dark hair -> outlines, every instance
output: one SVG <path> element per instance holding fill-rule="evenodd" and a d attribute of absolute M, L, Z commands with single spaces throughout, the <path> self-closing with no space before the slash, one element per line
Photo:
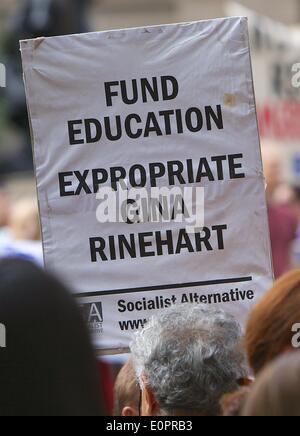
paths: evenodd
<path fill-rule="evenodd" d="M 101 391 L 96 362 L 90 343 L 88 333 L 79 310 L 73 298 L 60 282 L 29 262 L 14 259 L 0 261 L 0 323 L 5 326 L 7 339 L 6 348 L 0 348 L 0 416 L 93 416 L 102 414 Z"/>

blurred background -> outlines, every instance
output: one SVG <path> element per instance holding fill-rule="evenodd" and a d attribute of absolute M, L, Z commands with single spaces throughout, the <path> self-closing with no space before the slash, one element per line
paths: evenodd
<path fill-rule="evenodd" d="M 248 15 L 255 87 L 264 164 L 267 181 L 267 197 L 275 274 L 277 278 L 285 271 L 300 264 L 300 78 L 296 76 L 300 69 L 300 0 L 242 0 L 235 2 L 219 0 L 1 0 L 0 7 L 0 238 L 0 256 L 16 256 L 28 258 L 42 265 L 42 255 L 30 140 L 19 50 L 19 40 L 35 37 L 161 24 L 221 17 L 232 15 Z M 7 72 L 5 80 L 3 64 Z"/>

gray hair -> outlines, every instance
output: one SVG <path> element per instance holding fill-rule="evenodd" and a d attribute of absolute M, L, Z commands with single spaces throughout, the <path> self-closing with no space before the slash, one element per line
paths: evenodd
<path fill-rule="evenodd" d="M 222 310 L 203 305 L 181 304 L 161 312 L 158 316 L 151 318 L 143 330 L 136 333 L 131 348 L 136 371 L 142 387 L 145 378 L 162 412 L 171 414 L 175 411 L 196 411 L 206 414 L 219 414 L 219 401 L 224 394 L 235 391 L 238 387 L 238 380 L 247 376 L 247 369 L 246 360 L 240 344 L 242 333 L 239 325 L 232 316 Z"/>

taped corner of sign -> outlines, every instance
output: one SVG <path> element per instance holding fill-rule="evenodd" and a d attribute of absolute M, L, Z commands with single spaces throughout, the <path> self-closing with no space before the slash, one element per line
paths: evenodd
<path fill-rule="evenodd" d="M 247 17 L 244 13 L 243 15 L 240 15 L 240 19 L 242 23 L 243 22 L 248 23 L 249 19 L 248 20 L 248 15 Z"/>
<path fill-rule="evenodd" d="M 34 39 L 33 42 L 33 49 L 36 50 L 37 50 L 44 41 L 45 39 L 45 37 L 39 37 L 41 38 Z"/>
<path fill-rule="evenodd" d="M 27 48 L 34 49 L 32 50 L 37 50 L 45 40 L 45 37 L 38 37 L 40 38 L 25 40 L 21 40 L 20 43 L 21 51 Z"/>

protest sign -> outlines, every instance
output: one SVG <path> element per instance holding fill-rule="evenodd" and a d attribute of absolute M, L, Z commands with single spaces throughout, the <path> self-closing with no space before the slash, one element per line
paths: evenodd
<path fill-rule="evenodd" d="M 132 332 L 144 325 L 149 316 L 172 305 L 189 302 L 218 305 L 231 313 L 243 324 L 250 308 L 271 284 L 273 279 L 263 173 L 257 124 L 246 18 L 230 18 L 200 22 L 22 41 L 21 46 L 26 90 L 33 141 L 45 260 L 46 266 L 64 278 L 77 295 L 93 334 L 96 347 L 104 352 L 116 352 L 127 348 Z"/>

